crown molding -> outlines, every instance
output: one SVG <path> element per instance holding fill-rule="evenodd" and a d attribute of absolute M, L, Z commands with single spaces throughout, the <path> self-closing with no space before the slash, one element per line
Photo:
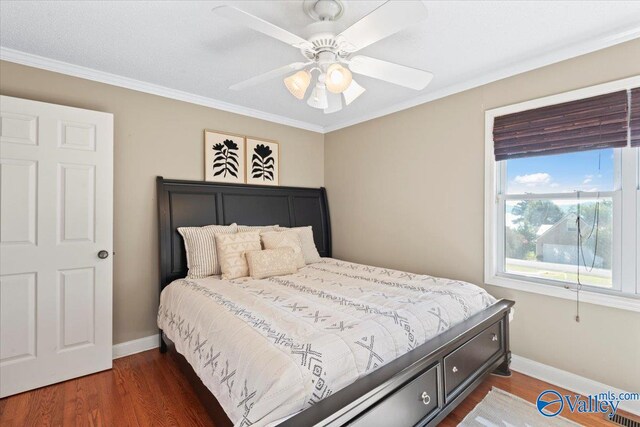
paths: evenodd
<path fill-rule="evenodd" d="M 425 93 L 405 101 L 347 120 L 326 126 L 302 121 L 178 90 L 134 79 L 28 53 L 0 46 L 0 59 L 11 62 L 94 81 L 195 104 L 323 134 L 331 132 L 407 109 L 448 96 L 519 74 L 629 41 L 640 37 L 640 24 L 632 27 L 608 33 L 522 61 L 498 68 L 461 83 L 451 85 L 433 92 Z"/>
<path fill-rule="evenodd" d="M 612 32 L 556 50 L 533 57 L 529 59 L 508 65 L 485 73 L 461 83 L 448 86 L 434 92 L 426 93 L 410 99 L 350 120 L 346 120 L 337 124 L 324 127 L 324 134 L 387 115 L 471 89 L 519 74 L 603 49 L 640 37 L 640 24 L 635 26 Z"/>
<path fill-rule="evenodd" d="M 276 123 L 319 133 L 324 133 L 324 128 L 320 125 L 310 123 L 226 102 L 203 96 L 150 83 L 98 70 L 69 63 L 4 47 L 0 46 L 0 59 L 6 61 L 85 79 L 159 96 L 186 102 Z"/>

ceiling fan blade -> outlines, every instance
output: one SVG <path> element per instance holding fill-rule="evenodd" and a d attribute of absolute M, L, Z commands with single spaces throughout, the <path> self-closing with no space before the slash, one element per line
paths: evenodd
<path fill-rule="evenodd" d="M 311 63 L 296 62 L 270 71 L 251 78 L 235 84 L 229 87 L 229 89 L 234 90 L 241 90 L 261 83 L 286 74 L 295 71 L 300 70 Z"/>
<path fill-rule="evenodd" d="M 343 38 L 346 43 L 345 49 L 354 52 L 400 31 L 427 18 L 427 10 L 422 1 L 388 1 L 342 32 L 337 38 Z"/>
<path fill-rule="evenodd" d="M 342 95 L 339 93 L 333 93 L 327 90 L 328 107 L 323 110 L 325 114 L 333 113 L 342 110 Z"/>
<path fill-rule="evenodd" d="M 216 14 L 224 17 L 231 21 L 267 35 L 271 37 L 298 48 L 308 43 L 306 40 L 290 32 L 253 15 L 231 6 L 222 5 L 217 7 L 212 10 Z"/>
<path fill-rule="evenodd" d="M 349 69 L 355 73 L 382 80 L 415 90 L 420 90 L 425 88 L 433 78 L 433 74 L 429 72 L 381 60 L 361 55 L 357 55 L 349 60 Z"/>

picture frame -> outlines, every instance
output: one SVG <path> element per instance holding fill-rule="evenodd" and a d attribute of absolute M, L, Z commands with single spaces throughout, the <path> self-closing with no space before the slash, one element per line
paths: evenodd
<path fill-rule="evenodd" d="M 279 186 L 279 143 L 276 141 L 262 139 L 251 137 L 246 137 L 246 184 L 268 185 Z"/>
<path fill-rule="evenodd" d="M 245 183 L 246 144 L 244 135 L 234 134 L 212 130 L 204 130 L 205 170 L 205 181 L 235 183 Z"/>

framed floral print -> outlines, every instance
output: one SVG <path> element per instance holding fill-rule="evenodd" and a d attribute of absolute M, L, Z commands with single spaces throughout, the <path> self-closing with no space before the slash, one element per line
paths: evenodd
<path fill-rule="evenodd" d="M 210 181 L 234 183 L 245 183 L 245 138 L 239 135 L 222 133 L 215 131 L 205 130 L 204 147 L 205 145 L 205 180 Z"/>
<path fill-rule="evenodd" d="M 274 141 L 263 140 L 247 137 L 246 142 L 247 157 L 246 168 L 246 181 L 248 184 L 269 185 L 279 185 L 279 144 Z"/>

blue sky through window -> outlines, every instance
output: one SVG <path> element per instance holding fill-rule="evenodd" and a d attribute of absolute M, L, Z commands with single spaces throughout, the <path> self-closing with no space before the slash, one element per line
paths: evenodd
<path fill-rule="evenodd" d="M 614 189 L 614 149 L 605 149 L 554 155 L 522 158 L 507 160 L 507 184 L 506 189 L 508 194 L 539 193 L 558 193 L 580 191 L 610 191 Z"/>

